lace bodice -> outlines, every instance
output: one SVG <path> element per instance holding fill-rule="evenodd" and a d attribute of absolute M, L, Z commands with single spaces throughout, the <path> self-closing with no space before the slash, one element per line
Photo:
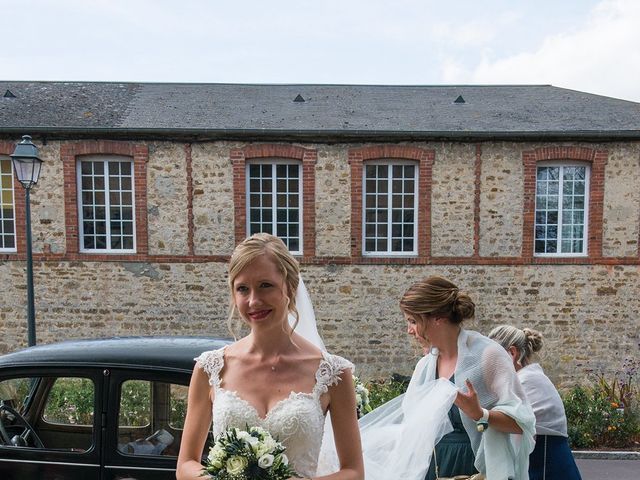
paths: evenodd
<path fill-rule="evenodd" d="M 202 366 L 209 377 L 209 382 L 214 390 L 215 398 L 213 409 L 213 434 L 215 438 L 228 428 L 233 427 L 245 429 L 246 425 L 265 428 L 286 447 L 286 453 L 295 471 L 304 476 L 315 476 L 325 424 L 325 418 L 320 399 L 321 395 L 327 392 L 329 386 L 337 384 L 341 373 L 348 368 L 353 369 L 352 363 L 341 357 L 324 352 L 315 376 L 317 380 L 311 393 L 291 392 L 289 396 L 278 402 L 267 414 L 264 418 L 260 417 L 255 407 L 236 393 L 221 387 L 220 372 L 224 365 L 224 347 L 218 350 L 205 352 L 196 359 Z"/>

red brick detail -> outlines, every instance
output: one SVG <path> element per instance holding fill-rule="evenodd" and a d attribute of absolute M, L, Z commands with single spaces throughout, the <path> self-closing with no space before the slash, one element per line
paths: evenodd
<path fill-rule="evenodd" d="M 76 160 L 83 155 L 119 155 L 132 157 L 134 162 L 135 213 L 136 217 L 136 253 L 134 257 L 138 259 L 148 254 L 147 201 L 147 181 L 148 145 L 105 140 L 85 141 L 62 144 L 60 148 L 60 155 L 63 165 L 65 208 L 66 250 L 69 255 L 79 254 L 79 233 L 78 222 Z M 98 255 L 89 254 L 88 258 L 100 261 L 103 255 Z"/>
<path fill-rule="evenodd" d="M 326 257 L 301 257 L 300 262 L 306 265 L 450 265 L 465 265 L 469 266 L 484 265 L 516 266 L 529 265 L 600 265 L 613 266 L 617 265 L 630 266 L 640 266 L 640 257 L 603 257 L 594 259 L 587 257 L 534 257 L 533 261 L 520 257 L 439 257 L 421 258 L 415 257 L 407 258 L 369 257 L 353 258 L 349 256 L 328 256 Z M 37 262 L 71 262 L 75 261 L 98 262 L 141 262 L 141 256 L 134 254 L 72 254 L 66 253 L 58 254 L 45 252 L 33 254 L 33 260 Z M 149 255 L 144 257 L 145 262 L 161 264 L 205 263 L 228 263 L 229 255 Z M 0 257 L 0 261 L 22 261 L 26 260 L 26 254 L 2 253 Z"/>
<path fill-rule="evenodd" d="M 599 265 L 602 258 L 603 216 L 605 169 L 608 159 L 608 151 L 574 146 L 558 146 L 554 147 L 546 147 L 523 152 L 522 157 L 524 169 L 524 201 L 522 247 L 522 256 L 528 263 L 543 264 L 549 263 L 556 264 L 560 260 L 564 263 L 591 263 L 582 259 L 575 259 L 571 258 L 563 259 L 553 259 L 534 257 L 535 192 L 536 188 L 536 173 L 537 163 L 541 161 L 582 161 L 590 164 L 590 177 L 588 231 L 588 256 L 590 260 L 596 260 Z"/>
<path fill-rule="evenodd" d="M 185 151 L 186 176 L 187 186 L 187 227 L 188 225 L 187 240 L 188 252 L 189 256 L 193 256 L 195 251 L 194 242 L 194 226 L 193 203 L 194 196 L 192 168 L 192 145 L 188 143 L 184 145 Z"/>
<path fill-rule="evenodd" d="M 13 257 L 21 254 L 26 256 L 26 209 L 25 199 L 26 193 L 14 173 L 13 186 L 13 190 L 14 194 L 13 198 L 14 202 L 15 231 L 16 249 L 16 253 L 7 253 L 6 255 Z M 13 153 L 18 142 L 14 143 L 4 141 L 0 141 L 0 154 L 9 156 Z M 33 189 L 37 190 L 37 184 Z"/>
<path fill-rule="evenodd" d="M 435 157 L 435 151 L 404 145 L 376 145 L 349 150 L 348 156 L 351 172 L 351 256 L 358 263 L 413 264 L 427 263 L 431 253 L 431 200 L 432 170 Z M 404 258 L 400 257 L 371 259 L 362 255 L 362 205 L 363 199 L 362 185 L 363 165 L 368 161 L 386 159 L 414 160 L 418 162 L 418 250 L 418 257 Z"/>
<path fill-rule="evenodd" d="M 316 230 L 315 221 L 315 166 L 317 159 L 317 150 L 282 144 L 253 144 L 243 148 L 231 149 L 230 156 L 233 168 L 234 203 L 235 225 L 235 240 L 237 245 L 247 236 L 246 223 L 246 163 L 251 160 L 262 158 L 271 158 L 292 159 L 301 161 L 302 165 L 303 211 L 303 255 L 301 260 L 307 261 L 315 257 L 315 234 Z"/>
<path fill-rule="evenodd" d="M 480 247 L 480 212 L 481 190 L 482 159 L 482 147 L 480 143 L 476 144 L 475 159 L 475 169 L 474 192 L 474 240 L 473 255 L 476 259 L 479 257 Z"/>

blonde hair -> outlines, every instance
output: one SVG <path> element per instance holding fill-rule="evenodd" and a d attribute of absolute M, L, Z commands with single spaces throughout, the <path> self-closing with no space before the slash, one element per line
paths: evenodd
<path fill-rule="evenodd" d="M 435 315 L 447 317 L 453 324 L 460 324 L 463 320 L 474 317 L 475 311 L 475 305 L 471 298 L 464 292 L 460 292 L 457 286 L 445 278 L 437 276 L 430 276 L 414 284 L 405 292 L 400 301 L 400 310 L 423 322 L 426 316 Z"/>
<path fill-rule="evenodd" d="M 491 330 L 488 337 L 494 340 L 507 350 L 512 346 L 518 351 L 518 358 L 517 362 L 524 367 L 530 363 L 534 353 L 540 351 L 543 345 L 543 338 L 541 333 L 536 330 L 528 328 L 520 329 L 510 325 L 501 325 Z"/>
<path fill-rule="evenodd" d="M 234 319 L 237 319 L 237 309 L 234 298 L 234 282 L 240 272 L 252 263 L 259 256 L 266 255 L 272 260 L 283 277 L 286 288 L 286 295 L 288 299 L 288 310 L 295 318 L 294 329 L 298 322 L 298 313 L 295 302 L 295 297 L 299 282 L 300 274 L 299 263 L 289 251 L 281 239 L 268 233 L 257 233 L 247 238 L 237 245 L 230 258 L 228 269 L 228 282 L 230 294 L 230 303 L 228 321 L 228 327 L 231 334 L 237 339 Z"/>

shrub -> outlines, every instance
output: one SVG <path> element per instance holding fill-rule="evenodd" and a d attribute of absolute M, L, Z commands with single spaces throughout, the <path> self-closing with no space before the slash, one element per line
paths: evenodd
<path fill-rule="evenodd" d="M 568 430 L 570 445 L 574 448 L 638 448 L 640 444 L 640 406 L 638 397 L 639 391 L 636 377 L 638 361 L 627 360 L 623 366 L 623 370 L 614 374 L 610 381 L 601 373 L 594 377 L 591 385 L 574 387 L 563 395 L 563 399 L 568 423 Z"/>
<path fill-rule="evenodd" d="M 369 402 L 372 410 L 398 396 L 406 391 L 410 378 L 408 377 L 397 374 L 393 374 L 390 379 L 381 379 L 368 382 L 366 386 L 369 392 Z"/>

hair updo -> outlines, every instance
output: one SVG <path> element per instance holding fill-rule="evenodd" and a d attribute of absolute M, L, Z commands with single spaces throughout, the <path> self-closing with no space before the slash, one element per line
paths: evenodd
<path fill-rule="evenodd" d="M 442 316 L 448 318 L 453 324 L 460 324 L 463 320 L 471 318 L 475 315 L 475 305 L 471 298 L 464 292 L 460 292 L 457 286 L 445 278 L 437 276 L 431 276 L 413 284 L 405 293 L 400 300 L 400 310 L 420 320 L 427 316 Z"/>
<path fill-rule="evenodd" d="M 516 348 L 518 352 L 518 362 L 523 366 L 528 365 L 531 361 L 533 354 L 538 352 L 542 349 L 543 343 L 543 336 L 539 331 L 529 328 L 519 329 L 510 325 L 502 325 L 494 328 L 489 334 L 489 337 L 497 342 L 507 350 L 512 346 Z"/>

